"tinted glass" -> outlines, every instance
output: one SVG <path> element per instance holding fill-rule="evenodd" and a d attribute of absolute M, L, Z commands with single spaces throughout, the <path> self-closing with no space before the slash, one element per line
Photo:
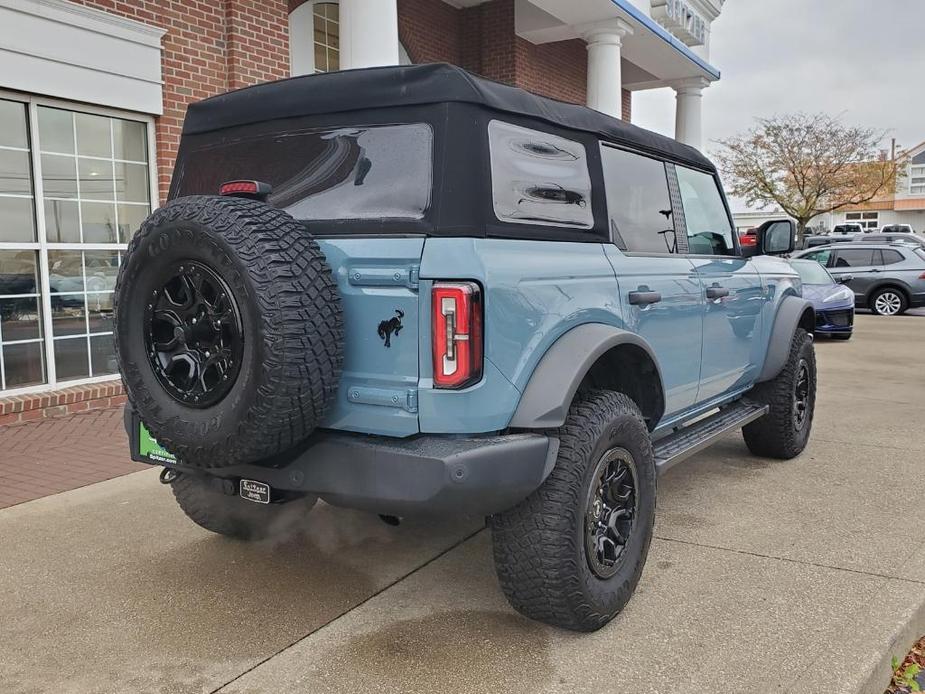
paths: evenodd
<path fill-rule="evenodd" d="M 732 227 L 715 178 L 710 174 L 678 166 L 676 169 L 687 228 L 689 250 L 691 254 L 728 255 L 735 253 Z"/>
<path fill-rule="evenodd" d="M 36 293 L 38 289 L 38 275 L 37 252 L 29 250 L 0 250 L 0 295 L 15 295 Z"/>
<path fill-rule="evenodd" d="M 45 200 L 45 215 L 46 235 L 48 242 L 63 243 L 80 243 L 80 228 L 78 212 L 78 205 L 77 201 L 61 200 Z"/>
<path fill-rule="evenodd" d="M 83 155 L 108 158 L 112 157 L 112 141 L 109 118 L 89 114 L 77 113 L 75 116 L 78 154 Z"/>
<path fill-rule="evenodd" d="M 26 124 L 26 107 L 23 103 L 4 100 L 0 100 L 0 146 L 9 147 L 28 148 Z"/>
<path fill-rule="evenodd" d="M 45 374 L 43 352 L 43 343 L 39 342 L 18 344 L 7 344 L 3 346 L 3 356 L 5 371 L 5 382 L 7 388 L 15 388 L 38 384 L 44 382 Z"/>
<path fill-rule="evenodd" d="M 33 207 L 33 202 L 31 198 L 19 197 L 10 197 L 0 196 L 0 242 L 35 242 L 35 233 Z"/>
<path fill-rule="evenodd" d="M 899 252 L 895 250 L 882 250 L 882 265 L 888 265 L 900 262 L 903 260 L 903 256 Z"/>
<path fill-rule="evenodd" d="M 88 348 L 86 337 L 73 338 L 58 339 L 54 340 L 54 353 L 57 378 L 61 380 L 66 380 L 78 378 L 84 378 L 89 376 Z"/>
<path fill-rule="evenodd" d="M 4 342 L 12 342 L 37 339 L 41 338 L 41 332 L 42 324 L 40 310 L 40 300 L 36 297 L 19 297 L 15 298 L 0 299 L 0 334 Z"/>
<path fill-rule="evenodd" d="M 488 126 L 491 163 L 491 175 L 494 212 L 499 220 L 509 222 L 589 228 L 593 227 L 593 213 L 591 207 L 591 185 L 585 150 L 582 144 L 550 134 L 494 120 Z"/>
<path fill-rule="evenodd" d="M 837 256 L 834 266 L 835 268 L 850 267 L 869 266 L 874 264 L 873 256 L 875 251 L 871 249 L 840 249 Z"/>
<path fill-rule="evenodd" d="M 825 250 L 815 251 L 802 256 L 802 258 L 815 261 L 824 267 L 828 266 L 833 252 L 830 248 Z"/>
<path fill-rule="evenodd" d="M 817 285 L 825 285 L 832 284 L 834 281 L 827 271 L 817 262 L 806 260 L 793 260 L 792 265 L 797 271 L 803 283 Z"/>
<path fill-rule="evenodd" d="M 138 161 L 147 161 L 146 127 L 144 123 L 117 119 L 112 119 L 114 154 L 115 159 Z"/>
<path fill-rule="evenodd" d="M 28 153 L 23 151 L 0 149 L 0 195 L 7 194 L 31 194 L 31 173 Z"/>
<path fill-rule="evenodd" d="M 289 131 L 227 142 L 185 153 L 177 173 L 179 195 L 216 194 L 222 182 L 238 179 L 255 179 L 269 183 L 274 189 L 268 201 L 300 219 L 419 219 L 430 205 L 433 163 L 432 158 L 433 135 L 429 125 L 420 124 L 342 128 L 331 130 Z M 130 199 L 133 190 L 130 171 L 126 171 L 125 198 L 120 191 L 119 199 Z"/>
<path fill-rule="evenodd" d="M 611 232 L 615 244 L 624 251 L 658 253 L 675 252 L 675 235 L 669 191 L 664 162 L 610 147 L 602 147 L 602 159 Z"/>

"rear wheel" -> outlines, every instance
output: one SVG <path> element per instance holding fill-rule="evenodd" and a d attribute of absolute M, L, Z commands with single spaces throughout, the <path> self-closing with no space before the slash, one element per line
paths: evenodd
<path fill-rule="evenodd" d="M 870 298 L 869 303 L 869 308 L 878 315 L 891 316 L 902 314 L 908 309 L 908 301 L 905 295 L 901 290 L 891 287 L 887 287 L 876 291 Z"/>
<path fill-rule="evenodd" d="M 231 481 L 181 473 L 171 484 L 175 500 L 186 515 L 198 525 L 212 532 L 236 539 L 248 541 L 262 540 L 272 536 L 284 537 L 300 526 L 308 512 L 316 502 L 316 497 L 301 497 L 282 503 L 260 504 L 245 500 L 234 493 L 234 486 Z M 226 491 L 225 485 L 232 485 Z"/>
<path fill-rule="evenodd" d="M 742 428 L 743 437 L 750 451 L 756 455 L 784 459 L 790 459 L 801 453 L 807 444 L 813 421 L 816 390 L 816 367 L 813 341 L 804 329 L 798 328 L 792 338 L 789 356 L 782 370 L 775 378 L 757 385 L 747 396 L 751 400 L 769 406 L 769 413 Z"/>
<path fill-rule="evenodd" d="M 654 457 L 648 431 L 637 405 L 624 394 L 606 391 L 592 391 L 576 396 L 564 425 L 556 433 L 560 443 L 556 465 L 542 486 L 519 505 L 490 519 L 496 569 L 501 586 L 511 605 L 525 616 L 564 628 L 581 631 L 594 631 L 609 622 L 628 602 L 638 582 L 648 552 L 654 521 L 656 486 Z"/>
<path fill-rule="evenodd" d="M 134 237 L 121 266 L 115 293 L 116 345 L 120 368 L 131 404 L 156 440 L 187 465 L 206 468 L 253 462 L 284 452 L 308 437 L 322 419 L 337 387 L 342 363 L 343 323 L 340 296 L 324 255 L 304 226 L 286 213 L 258 201 L 213 196 L 178 198 L 151 215 Z"/>

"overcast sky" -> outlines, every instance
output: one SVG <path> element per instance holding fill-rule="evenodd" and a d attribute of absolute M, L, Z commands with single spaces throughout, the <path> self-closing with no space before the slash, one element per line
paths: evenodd
<path fill-rule="evenodd" d="M 717 147 L 713 142 L 749 128 L 756 117 L 799 111 L 841 114 L 844 122 L 888 131 L 884 148 L 895 135 L 898 146 L 911 147 L 925 140 L 925 0 L 726 0 L 721 16 L 712 25 L 710 62 L 722 72 L 721 79 L 703 91 L 704 148 L 708 154 Z M 633 123 L 674 136 L 674 91 L 663 89 L 633 93 Z"/>

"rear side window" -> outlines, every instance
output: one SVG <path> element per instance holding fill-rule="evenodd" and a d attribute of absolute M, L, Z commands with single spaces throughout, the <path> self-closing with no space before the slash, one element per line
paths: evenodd
<path fill-rule="evenodd" d="M 257 180 L 269 183 L 273 189 L 268 202 L 303 220 L 381 219 L 421 219 L 428 208 L 431 200 L 433 163 L 433 134 L 430 126 L 424 123 L 281 132 L 229 140 L 184 152 L 177 195 L 217 194 L 221 182 L 238 179 Z"/>
<path fill-rule="evenodd" d="M 840 249 L 835 262 L 834 267 L 838 268 L 845 267 L 850 267 L 869 266 L 874 264 L 873 256 L 875 251 L 872 249 Z"/>
<path fill-rule="evenodd" d="M 882 265 L 888 265 L 900 262 L 903 260 L 903 256 L 899 252 L 895 250 L 891 250 L 887 249 L 881 251 L 882 255 Z"/>
<path fill-rule="evenodd" d="M 676 165 L 677 176 L 687 228 L 689 252 L 693 254 L 718 255 L 729 255 L 734 253 L 733 229 L 716 180 L 713 175 Z"/>
<path fill-rule="evenodd" d="M 594 220 L 591 202 L 591 184 L 586 152 L 583 144 L 551 134 L 521 127 L 493 119 L 488 126 L 493 207 L 495 215 L 500 221 L 525 224 L 563 226 L 582 229 L 592 229 Z"/>
<path fill-rule="evenodd" d="M 664 162 L 630 152 L 604 146 L 601 151 L 610 227 L 614 243 L 622 250 L 631 252 L 664 253 L 675 252 L 675 236 L 670 197 Z"/>

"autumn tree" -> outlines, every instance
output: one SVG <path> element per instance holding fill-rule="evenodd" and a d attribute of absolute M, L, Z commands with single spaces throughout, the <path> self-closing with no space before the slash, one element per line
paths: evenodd
<path fill-rule="evenodd" d="M 885 134 L 868 128 L 845 126 L 837 119 L 827 115 L 798 113 L 757 120 L 757 125 L 745 133 L 717 142 L 722 147 L 716 154 L 720 169 L 732 194 L 760 208 L 775 204 L 797 222 L 801 239 L 809 221 L 820 214 L 863 203 L 894 192 L 898 169 L 896 161 L 881 154 L 877 147 Z"/>

